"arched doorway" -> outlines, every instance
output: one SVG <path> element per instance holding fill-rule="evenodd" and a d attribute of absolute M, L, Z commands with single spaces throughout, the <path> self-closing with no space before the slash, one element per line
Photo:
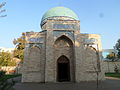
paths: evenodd
<path fill-rule="evenodd" d="M 57 80 L 60 82 L 70 81 L 70 66 L 69 59 L 63 55 L 59 58 L 58 57 L 57 64 Z"/>

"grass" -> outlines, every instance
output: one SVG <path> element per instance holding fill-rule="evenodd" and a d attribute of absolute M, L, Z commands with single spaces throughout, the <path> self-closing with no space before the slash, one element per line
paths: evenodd
<path fill-rule="evenodd" d="M 120 78 L 120 73 L 105 73 L 105 76 L 109 77 L 113 77 Z"/>

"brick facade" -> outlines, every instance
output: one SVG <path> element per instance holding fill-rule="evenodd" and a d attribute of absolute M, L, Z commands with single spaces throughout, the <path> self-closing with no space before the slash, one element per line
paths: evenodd
<path fill-rule="evenodd" d="M 23 68 L 22 78 L 22 82 L 58 82 L 58 64 L 57 60 L 62 56 L 65 56 L 69 61 L 70 78 L 69 82 L 91 81 L 97 80 L 96 79 L 97 75 L 96 72 L 99 72 L 99 80 L 104 80 L 104 70 L 102 66 L 102 59 L 101 61 L 102 56 L 101 52 L 102 52 L 101 42 L 101 38 L 100 35 L 96 34 L 84 34 L 80 33 L 80 21 L 76 20 L 69 20 L 65 17 L 59 17 L 59 19 L 50 19 L 44 20 L 44 22 L 41 26 L 43 31 L 41 32 L 31 32 L 27 33 L 27 37 L 26 38 L 27 42 L 26 44 L 24 61 Z"/>

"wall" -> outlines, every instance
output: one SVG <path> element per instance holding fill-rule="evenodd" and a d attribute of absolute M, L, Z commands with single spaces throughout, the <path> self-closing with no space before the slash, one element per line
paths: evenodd
<path fill-rule="evenodd" d="M 99 80 L 104 80 L 104 75 L 103 64 L 101 58 L 102 57 L 101 50 L 102 52 L 101 42 L 100 35 L 94 34 L 78 34 L 80 35 L 75 35 L 75 54 L 76 62 L 75 60 L 76 64 L 76 80 L 77 82 L 84 81 L 91 81 L 96 80 L 97 76 L 96 70 L 97 71 L 99 71 L 95 68 L 97 68 L 96 63 L 97 65 L 97 57 L 99 57 L 100 67 L 99 74 L 98 78 L 99 76 Z M 95 47 L 98 53 L 98 56 L 97 56 L 95 51 L 88 47 L 84 45 L 84 41 L 85 39 L 89 39 L 90 38 L 96 38 L 97 40 L 96 45 L 98 46 L 96 47 Z"/>
<path fill-rule="evenodd" d="M 105 72 L 113 72 L 111 73 L 116 72 L 114 70 L 117 65 L 119 71 L 120 73 L 120 61 L 110 62 L 111 61 L 107 62 L 109 61 L 104 61 L 104 64 Z"/>
<path fill-rule="evenodd" d="M 25 50 L 24 61 L 22 71 L 22 82 L 45 82 L 45 34 L 44 32 L 36 33 L 33 32 L 32 36 L 31 33 L 28 34 L 26 47 Z"/>

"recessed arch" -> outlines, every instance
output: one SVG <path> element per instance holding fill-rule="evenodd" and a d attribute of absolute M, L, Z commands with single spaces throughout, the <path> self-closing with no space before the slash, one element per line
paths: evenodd
<path fill-rule="evenodd" d="M 72 47 L 73 45 L 73 44 L 72 40 L 68 37 L 64 35 L 63 35 L 59 37 L 58 37 L 55 42 L 54 44 L 55 46 L 59 46 Z"/>
<path fill-rule="evenodd" d="M 88 65 L 92 67 L 87 67 L 85 68 L 89 71 L 99 71 L 100 73 L 101 69 L 100 64 L 99 53 L 97 49 L 95 47 L 91 46 L 88 45 L 86 48 L 86 57 L 88 57 L 90 58 L 86 58 L 86 60 L 85 61 L 90 64 Z"/>
<path fill-rule="evenodd" d="M 57 62 L 62 63 L 69 63 L 69 59 L 64 55 L 62 55 L 58 58 Z"/>
<path fill-rule="evenodd" d="M 37 46 L 33 46 L 30 48 L 29 55 L 29 62 L 28 60 L 30 71 L 39 71 L 41 69 L 39 68 L 41 61 L 41 51 L 39 47 Z"/>
<path fill-rule="evenodd" d="M 65 56 L 63 55 L 59 57 L 57 61 L 57 81 L 61 82 L 66 81 L 70 81 L 70 62 L 68 58 Z"/>
<path fill-rule="evenodd" d="M 38 48 L 40 51 L 41 47 L 40 46 L 35 44 L 36 45 L 32 45 L 30 48 L 30 50 L 34 48 Z"/>
<path fill-rule="evenodd" d="M 74 68 L 75 70 L 74 65 L 74 44 L 72 40 L 68 37 L 64 35 L 63 35 L 59 37 L 55 40 L 54 45 L 54 53 L 55 61 L 57 62 L 56 66 L 55 70 L 56 69 L 55 71 L 56 75 L 55 74 L 56 78 L 56 81 L 74 81 L 75 79 L 75 72 Z M 66 69 L 63 70 L 67 69 L 66 70 L 65 72 L 63 71 L 65 74 L 66 72 L 65 77 L 63 75 L 63 79 L 61 79 L 62 77 L 62 75 L 60 74 L 62 70 L 61 69 L 62 67 Z M 67 62 L 65 63 L 59 63 L 61 62 Z"/>

